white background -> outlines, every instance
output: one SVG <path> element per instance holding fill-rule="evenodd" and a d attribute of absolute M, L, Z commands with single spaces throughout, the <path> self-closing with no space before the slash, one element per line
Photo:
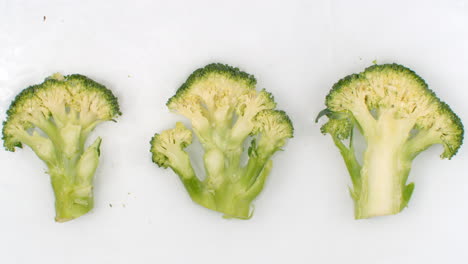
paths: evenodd
<path fill-rule="evenodd" d="M 117 123 L 104 123 L 92 135 L 103 137 L 102 158 L 95 179 L 95 209 L 87 215 L 65 224 L 54 223 L 54 200 L 45 166 L 28 148 L 12 153 L 0 150 L 0 263 L 225 263 L 358 263 L 362 264 L 399 263 L 468 263 L 468 147 L 463 148 L 451 161 L 439 159 L 441 146 L 431 148 L 416 158 L 410 178 L 416 185 L 410 206 L 399 215 L 358 221 L 353 220 L 353 205 L 347 190 L 350 180 L 340 155 L 329 136 L 322 136 L 313 119 L 324 106 L 324 98 L 335 81 L 349 74 L 361 71 L 375 60 L 379 63 L 401 63 L 415 70 L 463 120 L 468 121 L 468 0 L 438 1 L 344 1 L 257 1 L 247 0 L 225 1 L 208 0 L 186 1 L 44 1 L 0 0 L 0 116 L 2 120 L 11 100 L 22 88 L 38 83 L 54 72 L 84 74 L 110 87 L 119 98 L 123 114 Z M 168 112 L 165 103 L 192 71 L 211 62 L 221 62 L 236 66 L 257 76 L 259 88 L 265 88 L 274 94 L 279 108 L 287 111 L 295 124 L 296 134 L 283 151 L 274 156 L 274 168 L 263 192 L 256 201 L 254 217 L 248 221 L 222 219 L 221 215 L 192 203 L 173 171 L 158 168 L 150 159 L 149 141 L 154 133 L 172 127 L 181 117 Z"/>

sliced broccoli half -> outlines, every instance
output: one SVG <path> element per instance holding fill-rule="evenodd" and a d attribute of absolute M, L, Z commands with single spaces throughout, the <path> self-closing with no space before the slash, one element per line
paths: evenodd
<path fill-rule="evenodd" d="M 264 90 L 256 91 L 256 79 L 251 75 L 229 66 L 221 64 L 211 64 L 195 71 L 167 103 L 169 109 L 190 119 L 193 130 L 188 129 L 181 123 L 177 123 L 175 128 L 155 135 L 151 141 L 151 150 L 153 162 L 164 168 L 170 167 L 180 178 L 193 201 L 207 208 L 224 213 L 224 217 L 246 219 L 251 216 L 251 203 L 263 189 L 265 181 L 272 167 L 272 157 L 275 152 L 282 149 L 288 139 L 293 137 L 293 125 L 285 112 L 273 109 L 277 106 L 272 95 Z M 185 149 L 192 142 L 192 130 L 201 143 L 204 149 L 204 165 L 206 177 L 203 181 L 194 173 L 189 156 Z M 245 165 L 241 160 L 246 141 L 251 143 L 248 149 L 248 160 Z"/>
<path fill-rule="evenodd" d="M 30 86 L 19 93 L 11 104 L 7 112 L 7 118 L 3 125 L 3 138 L 5 150 L 12 151 L 25 145 L 30 147 L 40 159 L 46 163 L 55 195 L 56 222 L 64 222 L 76 218 L 90 211 L 93 207 L 93 177 L 99 161 L 101 138 L 98 137 L 89 147 L 84 146 L 91 131 L 101 122 L 112 120 L 121 114 L 116 97 L 104 86 L 84 76 L 76 74 L 67 76 L 54 74 L 39 85 Z"/>
<path fill-rule="evenodd" d="M 352 180 L 353 187 L 350 191 L 355 205 L 355 218 L 359 219 L 398 213 L 406 207 L 414 189 L 414 183 L 407 182 L 413 159 L 420 153 L 435 144 L 441 144 L 444 149 L 441 158 L 453 158 L 462 144 L 464 131 L 460 118 L 430 90 L 424 80 L 411 70 L 396 63 L 370 66 L 361 73 L 347 76 L 336 83 L 326 98 L 326 109 L 320 113 L 317 119 L 326 114 L 328 121 L 321 128 L 322 133 L 331 135 L 334 142 L 343 157 Z M 361 165 L 356 154 L 353 142 L 353 131 L 354 127 L 364 136 L 367 146 L 364 152 Z M 349 139 L 349 145 L 343 141 Z"/>

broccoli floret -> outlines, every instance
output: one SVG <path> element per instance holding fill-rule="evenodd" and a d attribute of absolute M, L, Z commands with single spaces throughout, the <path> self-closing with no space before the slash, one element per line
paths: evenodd
<path fill-rule="evenodd" d="M 112 120 L 121 114 L 116 97 L 104 86 L 84 76 L 76 74 L 67 76 L 54 74 L 42 83 L 28 87 L 18 94 L 7 111 L 7 118 L 3 125 L 3 133 L 4 147 L 9 151 L 15 151 L 15 147 L 22 148 L 23 144 L 28 145 L 47 166 L 55 196 L 56 222 L 64 222 L 76 218 L 90 211 L 93 207 L 93 177 L 99 161 L 101 138 L 98 137 L 89 147 L 84 146 L 91 131 L 101 122 Z"/>
<path fill-rule="evenodd" d="M 370 66 L 361 73 L 348 76 L 342 79 L 335 84 L 326 98 L 326 109 L 320 113 L 318 118 L 326 114 L 329 121 L 322 126 L 322 133 L 331 135 L 334 142 L 341 152 L 352 180 L 353 187 L 350 191 L 355 205 L 355 218 L 359 219 L 398 213 L 407 206 L 414 188 L 414 183 L 406 184 L 413 159 L 421 152 L 435 144 L 442 144 L 444 148 L 441 158 L 453 158 L 462 144 L 464 131 L 460 118 L 430 90 L 424 80 L 411 70 L 396 63 Z M 367 146 L 362 159 L 362 165 L 358 160 L 353 143 L 353 132 L 354 128 L 364 136 Z M 349 146 L 345 144 L 344 140 L 349 140 Z"/>
<path fill-rule="evenodd" d="M 264 90 L 256 91 L 256 81 L 254 77 L 235 68 L 221 64 L 211 64 L 194 72 L 167 103 L 169 109 L 190 119 L 192 129 L 204 148 L 204 165 L 206 177 L 203 181 L 194 173 L 188 153 L 184 149 L 192 143 L 192 131 L 179 122 L 174 128 L 155 135 L 151 141 L 151 150 L 153 161 L 161 167 L 165 168 L 170 167 L 180 178 L 193 201 L 207 208 L 221 212 L 227 217 L 246 219 L 251 217 L 251 204 L 261 191 L 272 166 L 271 158 L 276 151 L 280 150 L 293 135 L 293 125 L 284 111 L 273 110 L 276 106 L 272 95 Z M 249 142 L 248 159 L 245 165 L 241 157 L 244 152 L 244 144 Z"/>

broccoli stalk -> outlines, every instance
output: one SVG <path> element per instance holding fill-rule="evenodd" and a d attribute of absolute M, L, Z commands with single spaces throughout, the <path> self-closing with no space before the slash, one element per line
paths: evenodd
<path fill-rule="evenodd" d="M 32 86 L 22 91 L 15 99 L 7 112 L 7 119 L 4 123 L 3 132 L 4 145 L 7 150 L 14 151 L 16 147 L 22 148 L 23 144 L 27 145 L 35 152 L 38 157 L 46 163 L 55 195 L 56 221 L 63 222 L 76 218 L 90 211 L 93 207 L 93 179 L 99 160 L 101 138 L 97 138 L 89 147 L 84 146 L 90 133 L 99 123 L 110 120 L 121 114 L 119 108 L 116 97 L 108 89 L 84 76 L 78 75 L 63 76 L 55 74 L 41 84 Z"/>
<path fill-rule="evenodd" d="M 259 92 L 255 90 L 256 81 L 254 77 L 229 66 L 220 64 L 211 64 L 194 72 L 171 99 L 166 103 L 170 109 L 185 116 L 191 120 L 193 130 L 204 148 L 204 165 L 206 177 L 203 181 L 194 173 L 188 153 L 184 149 L 192 143 L 192 132 L 181 123 L 177 123 L 175 128 L 155 135 L 151 141 L 152 161 L 164 168 L 170 167 L 178 175 L 193 201 L 207 208 L 224 213 L 225 217 L 247 219 L 251 217 L 251 203 L 259 194 L 272 167 L 271 156 L 285 145 L 287 139 L 293 136 L 293 125 L 284 111 L 272 110 L 277 106 L 271 94 L 263 90 Z M 244 143 L 250 141 L 247 164 L 241 161 L 244 150 Z"/>
<path fill-rule="evenodd" d="M 388 64 L 371 66 L 361 73 L 347 76 L 335 84 L 326 99 L 327 108 L 319 114 L 318 119 L 325 115 L 330 119 L 321 127 L 322 133 L 331 135 L 334 142 L 343 157 L 352 181 L 353 187 L 350 192 L 355 204 L 355 219 L 367 218 L 398 213 L 407 206 L 414 189 L 414 183 L 407 182 L 413 159 L 421 152 L 435 144 L 441 144 L 445 147 L 441 158 L 450 158 L 455 155 L 463 141 L 463 126 L 459 118 L 445 103 L 441 102 L 422 79 L 412 71 L 400 65 Z M 355 127 L 365 138 L 367 147 L 363 155 L 362 166 L 358 161 L 354 147 L 353 131 Z M 342 140 L 349 140 L 348 147 Z"/>

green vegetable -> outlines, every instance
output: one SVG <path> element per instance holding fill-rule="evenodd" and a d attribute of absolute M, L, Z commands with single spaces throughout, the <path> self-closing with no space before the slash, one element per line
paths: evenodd
<path fill-rule="evenodd" d="M 111 120 L 121 114 L 116 97 L 104 86 L 82 75 L 76 75 L 63 76 L 59 74 L 55 74 L 45 80 L 42 84 L 30 86 L 17 95 L 7 112 L 7 119 L 3 125 L 3 139 L 6 150 L 14 152 L 16 147 L 22 148 L 23 144 L 28 145 L 47 166 L 55 196 L 56 222 L 64 222 L 76 218 L 90 211 L 93 207 L 93 179 L 100 153 L 101 138 L 97 138 L 88 148 L 84 146 L 91 131 L 100 123 Z"/>
<path fill-rule="evenodd" d="M 397 64 L 372 65 L 361 73 L 347 76 L 336 83 L 326 98 L 326 109 L 320 113 L 317 119 L 324 115 L 328 116 L 328 122 L 321 127 L 322 133 L 331 135 L 334 142 L 343 157 L 352 180 L 353 187 L 350 192 L 355 204 L 355 218 L 359 219 L 398 213 L 407 206 L 414 188 L 414 183 L 406 184 L 413 159 L 420 153 L 435 144 L 442 144 L 444 148 L 441 158 L 450 158 L 454 156 L 462 144 L 464 131 L 460 118 L 428 88 L 424 80 L 409 69 Z M 353 131 L 355 127 L 365 138 L 367 145 L 360 165 L 353 143 Z M 349 147 L 345 144 L 344 140 L 349 140 Z"/>
<path fill-rule="evenodd" d="M 251 203 L 263 189 L 265 181 L 272 167 L 272 155 L 286 144 L 287 139 L 293 137 L 293 126 L 285 112 L 273 109 L 277 106 L 271 94 L 263 90 L 258 92 L 255 87 L 256 81 L 253 76 L 232 67 L 220 64 L 211 64 L 194 72 L 167 103 L 168 108 L 190 119 L 193 131 L 204 148 L 204 166 L 207 177 L 202 181 L 194 172 L 189 155 L 184 149 L 192 143 L 192 131 L 179 122 L 174 128 L 155 135 L 150 142 L 153 162 L 164 168 L 170 167 L 180 178 L 193 201 L 207 208 L 224 213 L 225 217 L 247 219 L 251 217 Z M 247 163 L 241 161 L 245 143 L 250 143 Z"/>

